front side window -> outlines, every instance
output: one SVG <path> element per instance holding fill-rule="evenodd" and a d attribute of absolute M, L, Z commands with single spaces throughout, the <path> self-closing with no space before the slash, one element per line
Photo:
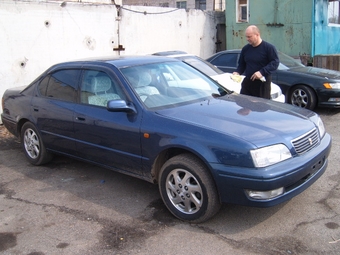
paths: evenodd
<path fill-rule="evenodd" d="M 328 23 L 331 24 L 340 24 L 339 13 L 340 15 L 340 9 L 339 0 L 329 0 L 328 5 Z"/>
<path fill-rule="evenodd" d="M 80 70 L 60 70 L 46 76 L 40 83 L 38 88 L 40 95 L 51 98 L 71 102 L 76 102 L 77 90 L 79 76 Z"/>
<path fill-rule="evenodd" d="M 249 18 L 248 11 L 248 0 L 236 0 L 236 22 L 248 22 L 248 16 Z"/>
<path fill-rule="evenodd" d="M 113 79 L 106 73 L 102 71 L 96 70 L 85 70 L 82 76 L 81 89 L 80 93 L 81 99 L 81 103 L 93 105 L 106 107 L 108 101 L 112 100 L 125 99 L 122 89 L 121 89 L 117 79 Z"/>

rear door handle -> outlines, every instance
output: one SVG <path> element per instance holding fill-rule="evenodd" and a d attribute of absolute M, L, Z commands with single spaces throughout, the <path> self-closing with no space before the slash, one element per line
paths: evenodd
<path fill-rule="evenodd" d="M 83 117 L 76 117 L 76 120 L 81 121 L 85 121 L 85 118 Z"/>

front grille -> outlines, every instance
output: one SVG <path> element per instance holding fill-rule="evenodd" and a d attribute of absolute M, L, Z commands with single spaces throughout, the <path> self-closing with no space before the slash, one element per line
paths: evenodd
<path fill-rule="evenodd" d="M 315 127 L 314 129 L 304 135 L 293 140 L 292 139 L 292 143 L 296 152 L 299 154 L 302 154 L 307 152 L 314 148 L 316 146 L 317 146 L 320 140 L 317 129 Z"/>

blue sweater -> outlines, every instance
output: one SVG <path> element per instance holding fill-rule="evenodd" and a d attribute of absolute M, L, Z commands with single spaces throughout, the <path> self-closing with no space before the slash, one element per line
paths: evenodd
<path fill-rule="evenodd" d="M 262 75 L 266 77 L 266 76 L 270 75 L 272 71 L 274 71 L 278 68 L 279 64 L 279 60 L 277 51 L 275 47 L 271 44 L 263 40 L 256 48 L 249 44 L 246 45 L 242 48 L 239 60 L 237 71 L 239 74 L 243 74 L 247 77 L 250 78 L 255 72 L 260 71 Z"/>

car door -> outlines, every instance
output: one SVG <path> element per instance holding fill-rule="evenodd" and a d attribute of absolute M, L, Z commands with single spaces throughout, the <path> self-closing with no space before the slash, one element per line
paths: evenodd
<path fill-rule="evenodd" d="M 272 82 L 280 86 L 278 82 L 279 82 L 279 72 L 281 71 L 277 70 L 275 72 L 274 70 L 271 74 L 272 78 Z"/>
<path fill-rule="evenodd" d="M 41 80 L 37 87 L 36 95 L 32 100 L 32 117 L 35 119 L 36 125 L 40 132 L 44 143 L 47 149 L 68 154 L 73 155 L 75 151 L 73 119 L 73 111 L 77 98 L 77 90 L 79 79 L 80 69 L 61 69 L 48 74 Z"/>
<path fill-rule="evenodd" d="M 80 158 L 124 172 L 130 172 L 134 174 L 141 175 L 141 154 L 140 133 L 141 113 L 112 112 L 108 111 L 106 106 L 108 101 L 118 99 L 127 100 L 127 96 L 115 75 L 107 70 L 102 70 L 94 68 L 83 70 L 80 94 L 80 103 L 75 107 L 74 124 L 77 151 Z"/>

